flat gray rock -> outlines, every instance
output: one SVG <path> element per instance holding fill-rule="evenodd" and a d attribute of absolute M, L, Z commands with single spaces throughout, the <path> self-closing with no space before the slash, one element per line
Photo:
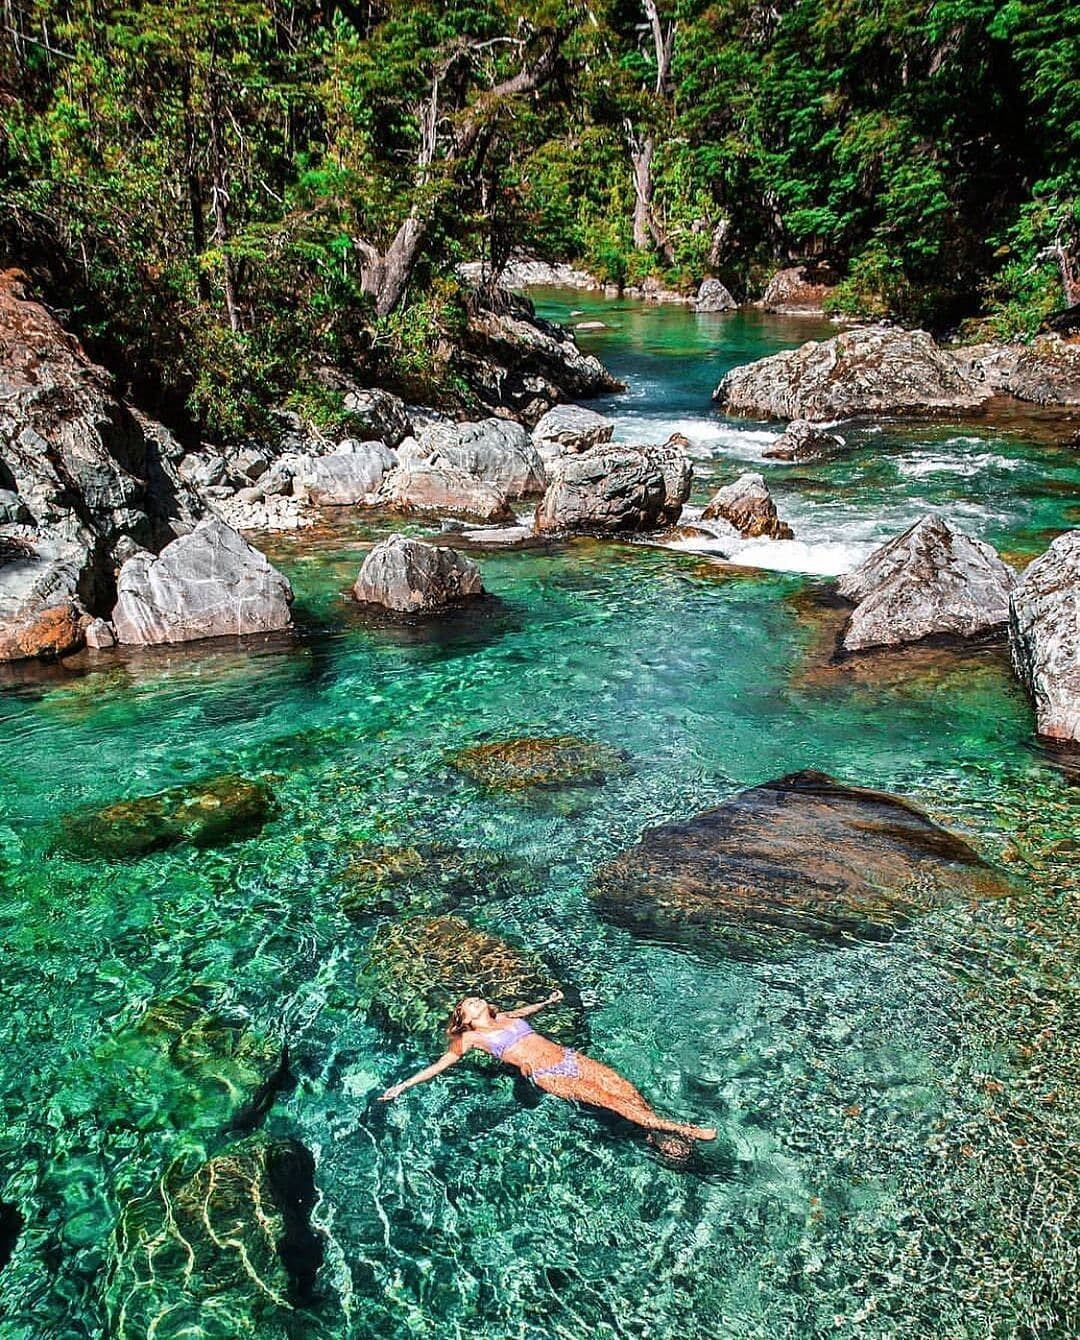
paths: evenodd
<path fill-rule="evenodd" d="M 994 392 L 959 359 L 939 346 L 928 333 L 878 325 L 850 330 L 824 341 L 813 341 L 729 371 L 718 385 L 713 398 L 730 413 L 763 418 L 833 420 L 873 414 L 969 413 L 978 411 Z"/>
<path fill-rule="evenodd" d="M 455 516 L 486 523 L 512 522 L 513 514 L 505 494 L 500 488 L 460 469 L 444 463 L 417 461 L 390 471 L 384 481 L 380 497 L 384 503 L 399 510 Z"/>
<path fill-rule="evenodd" d="M 849 651 L 904 645 L 936 634 L 970 638 L 1003 626 L 1009 618 L 1009 597 L 1016 576 L 989 545 L 958 530 L 942 517 L 929 513 L 894 539 L 875 550 L 859 568 L 839 580 L 838 593 L 856 604 L 843 633 L 842 646 Z"/>
<path fill-rule="evenodd" d="M 216 517 L 202 521 L 189 533 L 168 544 L 157 557 L 144 550 L 124 561 L 117 580 L 118 598 L 111 618 L 120 644 L 147 645 L 273 631 L 289 627 L 292 590 L 286 578 L 260 553 L 227 524 Z"/>
<path fill-rule="evenodd" d="M 1072 530 L 1056 538 L 1047 551 L 1028 566 L 1010 595 L 1010 645 L 1015 671 L 1034 701 L 1038 734 L 1053 739 L 1080 742 L 1080 530 Z"/>
<path fill-rule="evenodd" d="M 543 463 L 526 429 L 516 421 L 491 417 L 477 422 L 434 424 L 418 430 L 418 442 L 433 464 L 451 466 L 498 488 L 508 499 L 541 494 L 547 483 Z"/>
<path fill-rule="evenodd" d="M 614 427 L 612 420 L 586 407 L 575 404 L 559 404 L 543 415 L 533 430 L 533 440 L 542 456 L 553 458 L 571 452 L 580 452 L 610 441 Z"/>
<path fill-rule="evenodd" d="M 842 437 L 820 425 L 804 419 L 798 419 L 792 421 L 773 445 L 762 453 L 763 458 L 799 463 L 820 460 L 843 448 L 846 444 Z"/>
<path fill-rule="evenodd" d="M 327 506 L 356 505 L 374 501 L 386 475 L 397 463 L 396 455 L 381 441 L 357 442 L 348 438 L 330 455 L 293 457 L 289 463 L 293 473 L 294 490 L 299 496 L 316 505 Z"/>
<path fill-rule="evenodd" d="M 434 545 L 395 533 L 374 546 L 365 559 L 353 588 L 353 594 L 359 602 L 380 606 L 399 613 L 431 612 L 485 594 L 479 568 L 475 562 L 451 548 Z"/>

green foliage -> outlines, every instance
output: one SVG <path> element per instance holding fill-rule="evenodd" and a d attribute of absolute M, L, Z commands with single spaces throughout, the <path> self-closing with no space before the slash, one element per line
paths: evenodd
<path fill-rule="evenodd" d="M 982 311 L 994 333 L 1029 333 L 1065 300 L 1062 278 L 1080 267 L 1080 8 L 1061 0 L 658 0 L 661 34 L 674 30 L 669 78 L 658 79 L 658 55 L 643 0 L 408 0 L 364 8 L 299 0 L 284 11 L 261 0 L 132 0 L 112 8 L 59 0 L 11 0 L 0 45 L 5 114 L 0 139 L 0 236 L 12 258 L 34 269 L 73 315 L 94 353 L 123 367 L 125 377 L 204 435 L 233 438 L 261 428 L 268 406 L 309 385 L 326 362 L 433 394 L 461 395 L 448 353 L 465 317 L 452 274 L 459 260 L 485 255 L 496 267 L 514 251 L 582 261 L 605 281 L 631 285 L 653 275 L 687 289 L 711 272 L 748 295 L 778 262 L 825 257 L 843 277 L 833 305 L 943 327 Z M 651 146 L 652 235 L 635 243 L 632 150 Z M 380 266 L 399 247 L 396 285 Z"/>

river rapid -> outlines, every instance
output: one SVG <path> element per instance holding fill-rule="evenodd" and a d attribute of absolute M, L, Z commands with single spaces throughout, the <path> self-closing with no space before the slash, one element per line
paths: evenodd
<path fill-rule="evenodd" d="M 829 580 L 932 507 L 1022 564 L 1080 518 L 1080 464 L 1045 423 L 867 424 L 851 432 L 848 453 L 813 467 L 761 461 L 779 427 L 730 421 L 712 412 L 710 393 L 726 368 L 824 332 L 822 323 L 643 306 L 550 291 L 537 295 L 542 314 L 606 325 L 579 336 L 628 386 L 604 404 L 622 441 L 659 441 L 677 429 L 693 444 L 696 506 L 743 469 L 762 469 L 795 540 L 746 544 L 721 563 L 706 542 L 674 547 L 584 540 L 478 555 L 493 601 L 479 611 L 409 628 L 364 620 L 345 594 L 371 541 L 395 527 L 360 511 L 265 545 L 296 589 L 296 634 L 253 644 L 90 656 L 0 685 L 0 1103 L 0 1236 L 13 1253 L 0 1272 L 0 1334 L 7 1340 L 141 1335 L 561 1340 L 727 1337 L 1063 1337 L 1080 1331 L 1077 1126 L 1080 791 L 1071 759 L 1042 748 L 1002 646 L 911 651 L 831 665 L 836 619 Z M 586 894 L 594 870 L 653 824 L 689 816 L 751 785 L 805 767 L 908 798 L 1015 876 L 1014 894 L 938 908 L 884 943 L 805 947 L 768 959 L 736 959 L 638 939 L 599 918 Z M 718 1141 L 689 1167 L 667 1159 L 628 1129 L 549 1098 L 527 1104 L 509 1074 L 466 1065 L 384 1107 L 374 1096 L 430 1058 L 370 1008 L 369 941 L 403 910 L 390 904 L 358 919 L 341 910 L 350 868 L 370 845 L 427 841 L 468 852 L 479 872 L 458 900 L 459 916 L 542 955 L 582 999 L 591 1052 L 623 1071 L 664 1111 L 719 1127 Z M 138 1029 L 156 1003 L 192 993 L 259 1035 L 288 1038 L 292 1079 L 260 1121 L 266 1133 L 300 1141 L 313 1156 L 324 1257 L 311 1297 L 296 1311 L 230 1281 L 216 1307 L 194 1301 L 182 1253 L 132 1264 L 124 1214 L 179 1160 L 210 1155 L 223 1143 L 221 1082 L 184 1081 Z M 275 812 L 257 837 L 205 849 L 183 845 L 120 861 L 56 847 L 63 816 L 223 773 L 265 779 Z M 600 785 L 522 796 L 486 792 L 446 766 L 450 752 L 485 739 L 578 733 L 626 751 L 630 769 Z"/>

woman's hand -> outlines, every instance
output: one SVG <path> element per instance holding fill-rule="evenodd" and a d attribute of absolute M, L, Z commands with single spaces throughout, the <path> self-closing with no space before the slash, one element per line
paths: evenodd
<path fill-rule="evenodd" d="M 564 995 L 563 991 L 559 989 L 555 989 L 549 996 L 547 999 L 546 1004 L 556 1004 L 560 1002 L 564 999 Z"/>
<path fill-rule="evenodd" d="M 406 1086 L 403 1084 L 395 1084 L 386 1089 L 380 1096 L 379 1101 L 385 1102 L 390 1101 L 398 1097 L 403 1091 Z"/>

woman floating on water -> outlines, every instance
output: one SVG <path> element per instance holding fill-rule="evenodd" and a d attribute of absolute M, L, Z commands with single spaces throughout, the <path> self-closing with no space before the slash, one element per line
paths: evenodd
<path fill-rule="evenodd" d="M 532 1029 L 525 1019 L 564 997 L 558 990 L 545 1001 L 508 1012 L 497 1012 L 483 998 L 471 997 L 462 1000 L 454 1010 L 447 1027 L 449 1047 L 441 1058 L 401 1083 L 391 1086 L 380 1096 L 383 1101 L 392 1100 L 411 1087 L 439 1075 L 458 1062 L 470 1050 L 477 1047 L 518 1070 L 544 1090 L 560 1098 L 579 1101 L 614 1112 L 651 1131 L 671 1133 L 701 1140 L 714 1140 L 716 1129 L 665 1120 L 653 1111 L 636 1088 L 610 1068 L 582 1054 L 554 1042 Z"/>

